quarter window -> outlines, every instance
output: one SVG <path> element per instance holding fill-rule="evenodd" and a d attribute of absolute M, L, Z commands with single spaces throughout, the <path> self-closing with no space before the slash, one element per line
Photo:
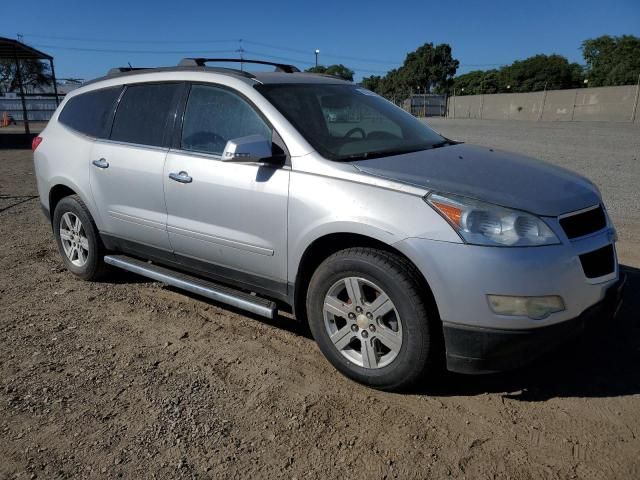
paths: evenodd
<path fill-rule="evenodd" d="M 195 85 L 191 88 L 185 111 L 181 143 L 181 149 L 221 155 L 227 142 L 232 139 L 258 134 L 270 140 L 272 136 L 271 129 L 256 112 L 253 107 L 238 95 L 226 89 L 211 86 Z"/>
<path fill-rule="evenodd" d="M 59 121 L 63 124 L 68 126 L 86 135 L 97 138 L 107 138 L 109 134 L 110 123 L 114 105 L 123 87 L 119 86 L 92 91 L 72 97 L 68 101 L 59 116 Z"/>
<path fill-rule="evenodd" d="M 144 145 L 159 146 L 165 145 L 165 133 L 167 129 L 168 122 L 172 121 L 175 113 L 176 104 L 180 89 L 180 84 L 174 83 L 166 83 L 162 84 L 145 84 L 128 86 L 117 108 L 111 135 L 112 140 Z"/>

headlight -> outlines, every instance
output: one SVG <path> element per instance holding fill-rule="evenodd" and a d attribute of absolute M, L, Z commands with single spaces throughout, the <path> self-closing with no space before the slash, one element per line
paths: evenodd
<path fill-rule="evenodd" d="M 428 203 L 436 209 L 457 231 L 466 242 L 471 244 L 493 246 L 535 246 L 555 244 L 560 243 L 557 237 L 549 227 L 539 218 L 531 214 L 494 205 L 455 195 L 432 193 L 425 198 Z"/>

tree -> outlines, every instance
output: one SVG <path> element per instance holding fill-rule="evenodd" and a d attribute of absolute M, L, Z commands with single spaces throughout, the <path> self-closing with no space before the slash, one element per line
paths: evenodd
<path fill-rule="evenodd" d="M 447 44 L 442 44 L 435 46 L 431 43 L 426 43 L 415 51 L 408 54 L 403 65 L 400 70 L 400 74 L 404 84 L 414 90 L 421 89 L 425 91 L 440 93 L 447 92 L 459 65 L 459 61 L 452 57 L 451 47 Z"/>
<path fill-rule="evenodd" d="M 483 77 L 484 72 L 480 70 L 475 70 L 462 74 L 454 78 L 453 87 L 456 95 L 472 95 L 477 93 Z"/>
<path fill-rule="evenodd" d="M 52 78 L 49 72 L 49 66 L 45 63 L 38 60 L 27 59 L 25 60 L 20 60 L 20 71 L 24 88 L 26 92 L 32 92 L 38 87 L 51 84 Z M 0 90 L 7 92 L 15 92 L 19 91 L 19 86 L 15 61 L 12 59 L 0 59 Z"/>
<path fill-rule="evenodd" d="M 319 73 L 331 75 L 336 76 L 345 80 L 349 81 L 353 81 L 354 72 L 345 66 L 341 64 L 335 64 L 327 67 L 321 65 L 315 66 L 305 70 L 306 72 L 315 73 Z"/>
<path fill-rule="evenodd" d="M 365 88 L 372 91 L 379 91 L 381 86 L 382 78 L 381 76 L 373 75 L 369 77 L 364 77 L 362 80 L 361 85 Z"/>
<path fill-rule="evenodd" d="M 546 89 L 565 89 L 579 87 L 582 74 L 582 67 L 575 63 L 569 63 L 565 56 L 555 55 L 536 55 L 521 61 L 516 61 L 509 66 L 504 67 L 500 70 L 511 86 L 511 91 L 518 92 L 532 92 Z"/>
<path fill-rule="evenodd" d="M 514 92 L 527 92 L 540 91 L 546 89 L 561 89 L 572 88 L 580 86 L 583 78 L 583 69 L 578 63 L 570 63 L 565 57 L 558 55 L 535 55 L 524 60 L 516 61 L 497 70 L 493 69 L 485 71 L 472 71 L 454 78 L 454 86 L 458 95 L 484 94 Z"/>
<path fill-rule="evenodd" d="M 403 64 L 400 68 L 391 70 L 383 77 L 377 76 L 365 77 L 362 81 L 363 86 L 385 97 L 400 99 L 408 97 L 411 93 L 419 90 L 440 93 L 449 91 L 456 71 L 459 64 L 458 60 L 453 58 L 451 47 L 447 44 L 440 44 L 435 46 L 431 43 L 426 43 L 407 55 Z"/>
<path fill-rule="evenodd" d="M 581 48 L 587 67 L 587 75 L 590 86 L 619 85 L 635 84 L 640 74 L 640 38 L 632 35 L 625 35 L 618 37 L 613 37 L 606 35 L 593 39 L 588 39 L 583 42 Z"/>

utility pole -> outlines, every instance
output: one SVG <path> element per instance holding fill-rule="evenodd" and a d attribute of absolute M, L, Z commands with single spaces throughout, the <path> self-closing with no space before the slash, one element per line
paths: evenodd
<path fill-rule="evenodd" d="M 243 61 L 243 55 L 245 51 L 242 45 L 242 39 L 239 39 L 239 48 L 235 51 L 238 52 L 240 54 L 241 66 L 241 71 L 243 71 L 243 64 L 242 59 Z"/>
<path fill-rule="evenodd" d="M 427 100 L 426 91 L 426 87 L 425 87 L 423 95 L 423 113 L 423 117 L 426 118 L 427 106 L 426 102 Z"/>
<path fill-rule="evenodd" d="M 571 117 L 571 121 L 575 120 L 574 119 L 576 104 L 577 103 L 578 91 L 579 91 L 576 87 L 575 92 L 575 94 L 572 108 Z"/>
<path fill-rule="evenodd" d="M 480 107 L 479 118 L 482 119 L 483 117 L 484 97 L 484 92 L 483 88 L 484 80 L 483 78 L 480 83 Z"/>
<path fill-rule="evenodd" d="M 454 86 L 453 92 L 453 96 L 452 100 L 453 106 L 453 117 L 455 120 L 455 116 L 456 100 L 456 89 Z"/>
<path fill-rule="evenodd" d="M 57 86 L 57 82 L 55 74 L 54 64 L 52 58 L 50 58 L 49 61 L 52 74 L 52 82 L 54 93 L 56 106 L 59 106 L 59 100 Z"/>
<path fill-rule="evenodd" d="M 538 117 L 537 121 L 538 120 L 539 122 L 542 118 L 546 101 L 547 91 L 547 82 L 545 82 L 544 87 L 542 103 Z"/>
<path fill-rule="evenodd" d="M 638 103 L 640 92 L 640 73 L 638 76 L 638 81 L 637 81 L 635 97 L 633 110 L 632 113 L 631 120 L 632 124 L 635 121 L 637 108 L 638 107 Z"/>

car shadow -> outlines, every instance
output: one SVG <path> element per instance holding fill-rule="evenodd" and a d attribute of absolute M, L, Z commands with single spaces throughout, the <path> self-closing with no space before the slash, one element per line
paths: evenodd
<path fill-rule="evenodd" d="M 610 397 L 640 394 L 640 269 L 621 265 L 621 271 L 627 275 L 623 304 L 618 315 L 608 328 L 602 328 L 584 335 L 563 345 L 560 350 L 550 353 L 530 366 L 503 373 L 483 375 L 464 375 L 445 372 L 434 378 L 427 379 L 424 384 L 406 393 L 435 396 L 471 396 L 489 393 L 501 393 L 504 398 L 530 402 L 543 401 L 557 397 Z M 228 312 L 249 318 L 312 341 L 312 337 L 306 324 L 297 320 L 282 304 L 280 312 L 275 318 L 270 319 L 213 301 L 195 294 L 169 286 L 164 286 L 168 290 L 224 308 Z M 108 283 L 150 283 L 154 281 L 123 270 L 110 274 Z"/>
<path fill-rule="evenodd" d="M 628 275 L 623 304 L 616 319 L 608 326 L 591 331 L 527 367 L 505 373 L 474 376 L 447 373 L 430 385 L 420 389 L 416 393 L 435 396 L 469 396 L 487 393 L 503 393 L 503 397 L 521 401 L 536 402 L 558 397 L 610 397 L 640 394 L 640 269 L 622 265 L 620 270 Z"/>

